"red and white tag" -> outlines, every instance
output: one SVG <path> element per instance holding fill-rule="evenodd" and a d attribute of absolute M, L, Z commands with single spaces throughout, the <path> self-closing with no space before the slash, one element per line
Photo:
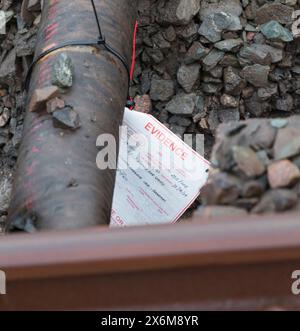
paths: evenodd
<path fill-rule="evenodd" d="M 120 146 L 118 166 L 111 220 L 111 227 L 124 226 L 132 226 L 156 224 L 170 224 L 176 222 L 191 205 L 199 195 L 201 189 L 207 182 L 210 163 L 197 153 L 151 115 L 141 113 L 125 109 Z"/>

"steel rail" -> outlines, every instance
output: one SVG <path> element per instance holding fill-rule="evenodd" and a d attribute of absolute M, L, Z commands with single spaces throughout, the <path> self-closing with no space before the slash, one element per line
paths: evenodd
<path fill-rule="evenodd" d="M 60 309 L 223 309 L 300 309 L 300 296 L 293 295 L 291 290 L 292 282 L 291 276 L 293 271 L 300 269 L 300 232 L 299 213 L 275 216 L 206 222 L 201 220 L 170 226 L 141 227 L 125 229 L 92 228 L 78 231 L 41 233 L 33 236 L 27 235 L 15 235 L 0 239 L 0 268 L 7 273 L 7 295 L 0 297 L 0 309 L 13 310 L 33 309 L 37 310 Z"/>

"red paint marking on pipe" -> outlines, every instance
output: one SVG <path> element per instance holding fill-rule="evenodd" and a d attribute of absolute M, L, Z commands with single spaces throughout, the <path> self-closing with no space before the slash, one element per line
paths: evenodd
<path fill-rule="evenodd" d="M 138 26 L 138 21 L 136 21 L 134 29 L 133 38 L 132 55 L 132 60 L 130 72 L 130 80 L 132 83 L 133 79 L 134 71 L 135 67 L 136 55 L 136 41 Z M 132 106 L 131 105 L 130 110 L 134 110 L 134 106 Z M 129 101 L 133 102 L 133 98 L 130 97 Z"/>
<path fill-rule="evenodd" d="M 45 70 L 45 66 L 42 64 L 38 71 L 38 75 L 37 73 L 38 79 L 38 83 L 40 79 L 42 77 L 43 77 Z"/>
<path fill-rule="evenodd" d="M 46 81 L 48 76 L 46 72 L 45 72 L 40 76 L 39 76 L 38 80 L 38 84 L 41 85 Z"/>
<path fill-rule="evenodd" d="M 39 122 L 38 124 L 33 126 L 30 130 L 29 133 L 31 134 L 37 131 L 41 126 L 41 125 Z"/>
<path fill-rule="evenodd" d="M 48 79 L 50 75 L 51 71 L 49 60 L 50 59 L 47 59 L 43 62 L 42 62 L 38 75 L 38 85 L 42 85 L 42 83 Z"/>
<path fill-rule="evenodd" d="M 31 179 L 27 179 L 29 180 L 25 182 L 23 186 L 25 190 L 27 196 L 25 202 L 25 206 L 28 210 L 32 210 L 33 208 L 33 203 L 35 195 L 34 196 L 32 181 L 31 183 Z M 26 167 L 26 176 L 30 178 L 34 174 L 37 164 L 38 166 L 38 161 L 36 160 L 34 160 L 31 165 Z"/>
<path fill-rule="evenodd" d="M 57 28 L 59 25 L 59 23 L 58 22 L 54 22 L 48 26 L 45 30 L 47 32 L 53 31 L 52 30 Z"/>
<path fill-rule="evenodd" d="M 46 31 L 45 36 L 45 40 L 48 41 L 57 34 L 57 29 L 56 29 L 54 30 L 53 30 L 48 33 Z"/>
<path fill-rule="evenodd" d="M 41 151 L 35 146 L 33 146 L 31 152 L 34 153 L 38 153 Z"/>
<path fill-rule="evenodd" d="M 46 41 L 50 41 L 48 40 L 53 37 L 57 34 L 58 30 L 57 28 L 58 24 L 52 24 L 54 25 L 49 27 L 51 28 L 47 28 L 44 32 L 44 34 Z"/>
<path fill-rule="evenodd" d="M 49 67 L 44 66 L 40 72 L 39 78 L 45 78 L 45 77 L 49 71 Z"/>
<path fill-rule="evenodd" d="M 46 29 L 45 28 L 44 35 L 47 36 L 48 36 L 52 34 L 53 33 L 57 33 L 57 29 L 59 25 L 57 23 L 55 24 L 54 24 L 50 26 Z"/>
<path fill-rule="evenodd" d="M 138 26 L 138 21 L 136 21 L 134 29 L 133 38 L 133 46 L 132 57 L 132 61 L 130 73 L 130 79 L 132 82 L 133 78 L 135 66 L 136 54 L 136 42 Z"/>
<path fill-rule="evenodd" d="M 34 197 L 32 189 L 32 184 L 31 182 L 27 182 L 26 184 L 25 182 L 23 186 L 27 195 L 25 202 L 25 206 L 27 210 L 31 210 L 33 209 L 33 205 Z"/>
<path fill-rule="evenodd" d="M 29 196 L 25 203 L 25 205 L 27 209 L 28 210 L 32 210 L 33 208 L 33 197 L 31 196 Z"/>
<path fill-rule="evenodd" d="M 31 165 L 32 166 L 28 166 L 26 169 L 26 175 L 29 176 L 33 175 L 35 169 L 38 163 L 35 159 Z"/>
<path fill-rule="evenodd" d="M 43 73 L 49 69 L 48 63 L 49 61 L 48 59 L 44 61 L 43 61 L 40 68 L 39 73 L 40 75 L 45 74 Z"/>

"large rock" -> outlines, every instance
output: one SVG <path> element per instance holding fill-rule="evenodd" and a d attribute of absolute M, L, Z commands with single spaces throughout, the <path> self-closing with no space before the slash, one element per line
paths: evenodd
<path fill-rule="evenodd" d="M 266 181 L 262 180 L 252 180 L 248 181 L 243 185 L 243 189 L 242 196 L 247 199 L 252 198 L 260 197 L 264 192 L 266 188 Z"/>
<path fill-rule="evenodd" d="M 195 111 L 197 98 L 196 94 L 192 93 L 190 94 L 179 94 L 174 97 L 166 106 L 166 110 L 170 113 L 176 115 L 181 115 L 190 116 L 192 117 Z"/>
<path fill-rule="evenodd" d="M 257 92 L 257 97 L 263 101 L 267 100 L 273 96 L 275 96 L 278 92 L 278 86 L 275 82 L 274 84 L 270 84 L 264 87 L 259 88 Z"/>
<path fill-rule="evenodd" d="M 296 156 L 300 153 L 300 132 L 299 128 L 287 127 L 286 127 L 279 130 L 274 146 L 274 156 L 275 160 L 279 160 Z"/>
<path fill-rule="evenodd" d="M 60 128 L 65 129 L 76 130 L 80 128 L 81 127 L 81 123 L 79 115 L 72 107 L 68 106 L 67 106 L 62 109 L 56 111 L 52 114 L 54 126 Z"/>
<path fill-rule="evenodd" d="M 178 82 L 183 88 L 185 92 L 190 93 L 192 90 L 196 82 L 199 79 L 200 75 L 200 70 L 201 66 L 198 64 L 194 64 L 190 65 L 182 65 L 179 69 L 177 74 L 177 78 Z"/>
<path fill-rule="evenodd" d="M 242 72 L 243 77 L 250 83 L 256 87 L 265 87 L 268 83 L 268 78 L 270 71 L 270 67 L 268 66 L 264 66 L 259 64 L 255 64 L 255 65 L 245 67 Z"/>
<path fill-rule="evenodd" d="M 240 52 L 240 56 L 253 62 L 258 64 L 265 65 L 270 65 L 271 63 L 275 63 L 280 62 L 283 58 L 283 50 L 281 49 L 276 48 L 269 45 L 257 44 L 253 44 L 251 45 L 243 48 Z"/>
<path fill-rule="evenodd" d="M 188 24 L 192 19 L 199 11 L 200 7 L 200 0 L 169 0 L 165 6 L 159 9 L 160 16 L 159 20 L 165 23 L 175 24 L 182 25 Z"/>
<path fill-rule="evenodd" d="M 146 113 L 150 113 L 152 109 L 152 104 L 151 99 L 149 95 L 144 95 L 140 96 L 136 96 L 134 100 L 135 103 L 134 110 L 138 112 Z"/>
<path fill-rule="evenodd" d="M 293 7 L 278 3 L 274 2 L 272 3 L 266 4 L 257 10 L 256 15 L 256 22 L 259 24 L 263 24 L 272 20 L 278 21 L 279 22 L 283 24 L 286 24 L 291 23 L 292 19 L 293 9 Z"/>
<path fill-rule="evenodd" d="M 242 30 L 242 26 L 239 17 L 226 12 L 220 12 L 212 14 L 205 18 L 201 25 L 199 30 L 199 34 L 203 36 L 207 39 L 212 42 L 217 42 L 221 40 L 223 30 L 233 31 L 237 31 Z"/>
<path fill-rule="evenodd" d="M 240 95 L 243 89 L 246 85 L 245 80 L 240 77 L 237 70 L 232 67 L 228 66 L 230 67 L 225 68 L 224 73 L 224 77 L 225 89 L 226 93 L 232 95 L 237 96 L 235 95 Z"/>
<path fill-rule="evenodd" d="M 247 147 L 238 146 L 234 146 L 232 147 L 233 151 L 233 157 L 236 163 L 238 168 L 248 177 L 258 177 L 264 174 L 265 170 L 266 170 L 265 166 L 254 151 L 251 148 Z"/>
<path fill-rule="evenodd" d="M 209 71 L 217 66 L 220 61 L 221 61 L 225 54 L 225 53 L 219 50 L 215 49 L 214 49 L 203 59 L 203 63 L 205 71 Z"/>
<path fill-rule="evenodd" d="M 219 42 L 214 45 L 215 47 L 216 48 L 222 51 L 229 52 L 233 51 L 237 49 L 242 45 L 243 45 L 243 40 L 239 38 L 235 39 L 230 39 L 224 40 Z"/>
<path fill-rule="evenodd" d="M 255 92 L 250 98 L 245 100 L 245 105 L 247 112 L 256 117 L 259 117 L 266 114 L 270 111 L 271 111 L 271 106 L 269 102 L 267 101 L 261 101 L 263 100 L 259 97 L 257 92 Z"/>
<path fill-rule="evenodd" d="M 242 160 L 241 156 L 233 154 L 233 146 L 238 146 L 238 148 L 250 148 L 256 151 L 263 149 L 267 150 L 271 148 L 275 139 L 277 131 L 270 125 L 268 120 L 251 119 L 251 120 L 239 122 L 233 122 L 221 125 L 218 128 L 216 136 L 216 142 L 212 152 L 212 163 L 221 170 L 231 172 L 237 162 L 236 162 L 235 158 Z M 257 156 L 264 165 L 266 164 L 257 151 Z"/>
<path fill-rule="evenodd" d="M 165 80 L 158 78 L 154 78 L 151 82 L 151 86 L 150 93 L 151 99 L 155 101 L 168 101 L 171 99 L 175 92 L 174 82 L 171 80 Z"/>
<path fill-rule="evenodd" d="M 232 15 L 239 16 L 242 14 L 243 9 L 241 5 L 241 1 L 239 0 L 226 0 L 216 1 L 206 0 L 202 0 L 201 5 L 200 15 L 200 19 L 203 21 L 204 19 L 212 14 L 217 13 L 224 12 L 228 13 Z"/>
<path fill-rule="evenodd" d="M 13 80 L 14 75 L 15 77 L 16 71 L 16 53 L 15 49 L 12 49 L 4 59 L 0 66 L 0 83 L 5 83 L 10 82 L 8 83 L 12 84 Z"/>
<path fill-rule="evenodd" d="M 283 188 L 288 187 L 296 183 L 300 178 L 300 171 L 298 167 L 290 161 L 288 160 L 282 160 L 276 162 L 269 165 L 268 170 L 268 178 L 270 186 L 274 189 L 279 188 Z"/>
<path fill-rule="evenodd" d="M 51 85 L 43 88 L 34 90 L 33 94 L 28 107 L 29 112 L 36 112 L 42 110 L 46 107 L 46 103 L 51 99 L 56 97 L 59 93 L 59 88 L 56 86 Z"/>
<path fill-rule="evenodd" d="M 281 25 L 281 24 L 276 21 L 271 21 L 261 26 L 261 31 L 267 39 L 274 40 L 280 40 L 286 42 L 290 42 L 294 40 L 292 33 Z"/>
<path fill-rule="evenodd" d="M 205 205 L 219 205 L 217 204 L 227 205 L 233 203 L 241 194 L 242 190 L 242 186 L 240 180 L 236 177 L 223 172 L 222 172 L 215 175 L 213 175 L 201 192 L 201 197 Z"/>
<path fill-rule="evenodd" d="M 220 109 L 218 112 L 218 118 L 220 122 L 220 123 L 224 123 L 235 122 L 240 120 L 240 116 L 239 109 L 237 108 L 227 108 L 223 109 Z"/>
<path fill-rule="evenodd" d="M 254 209 L 250 212 L 259 214 L 263 213 L 274 212 L 281 212 L 289 210 L 296 206 L 298 199 L 298 197 L 296 193 L 292 191 L 285 189 L 279 189 L 277 190 L 273 190 L 269 191 L 263 196 L 261 200 L 254 208 Z"/>
<path fill-rule="evenodd" d="M 200 42 L 195 41 L 192 45 L 187 52 L 184 60 L 185 64 L 190 64 L 196 61 L 198 61 L 205 57 L 209 51 L 209 50 L 204 47 L 203 46 Z"/>
<path fill-rule="evenodd" d="M 9 207 L 11 191 L 12 190 L 12 186 L 11 179 L 10 179 L 2 174 L 1 173 L 0 182 L 0 215 L 2 215 L 2 213 L 6 213 Z"/>

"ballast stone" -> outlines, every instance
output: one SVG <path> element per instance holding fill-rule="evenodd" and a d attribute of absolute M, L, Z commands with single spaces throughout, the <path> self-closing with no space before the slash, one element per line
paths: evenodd
<path fill-rule="evenodd" d="M 46 107 L 46 103 L 53 98 L 55 98 L 59 93 L 59 89 L 57 86 L 51 85 L 52 86 L 42 87 L 44 88 L 34 90 L 28 108 L 30 113 L 31 112 L 36 112 L 41 110 Z"/>
<path fill-rule="evenodd" d="M 162 23 L 166 23 L 178 25 L 185 25 L 189 24 L 193 17 L 199 12 L 200 8 L 200 4 L 201 0 L 168 0 L 166 4 L 163 8 L 157 8 L 160 14 L 158 18 Z"/>
<path fill-rule="evenodd" d="M 193 64 L 191 65 L 182 65 L 179 69 L 177 73 L 177 79 L 178 83 L 182 86 L 184 90 L 188 93 L 192 92 L 192 90 L 196 82 L 199 78 L 200 77 L 200 73 L 201 65 L 197 64 Z"/>
<path fill-rule="evenodd" d="M 53 65 L 52 70 L 52 84 L 62 88 L 68 88 L 72 87 L 73 83 L 73 66 L 72 59 L 65 53 L 61 53 L 56 60 Z"/>
<path fill-rule="evenodd" d="M 243 9 L 241 5 L 241 1 L 239 0 L 212 1 L 210 0 L 202 0 L 201 3 L 200 18 L 202 21 L 207 17 L 212 14 L 216 13 L 225 12 L 235 16 L 241 16 Z"/>
<path fill-rule="evenodd" d="M 166 106 L 166 110 L 170 113 L 174 115 L 178 115 L 193 116 L 196 106 L 197 97 L 196 94 L 192 93 L 190 94 L 179 94 L 175 96 L 174 97 Z"/>
<path fill-rule="evenodd" d="M 205 18 L 199 29 L 199 34 L 203 36 L 212 42 L 219 42 L 222 38 L 222 33 L 224 30 L 233 31 L 237 31 L 242 30 L 242 26 L 239 17 L 226 12 L 221 12 L 212 14 Z"/>
<path fill-rule="evenodd" d="M 288 29 L 284 28 L 281 24 L 276 21 L 273 20 L 263 25 L 261 29 L 262 32 L 267 39 L 274 40 L 280 40 L 286 42 L 290 42 L 294 39 L 293 35 Z"/>
<path fill-rule="evenodd" d="M 239 54 L 241 57 L 250 60 L 251 62 L 263 65 L 270 65 L 271 63 L 275 63 L 280 62 L 283 58 L 283 50 L 281 49 L 276 48 L 269 45 L 257 44 L 252 44 L 252 45 L 242 48 Z"/>
<path fill-rule="evenodd" d="M 259 64 L 255 64 L 251 66 L 247 66 L 242 70 L 242 74 L 246 81 L 247 81 L 256 87 L 265 87 L 268 83 L 268 78 L 270 71 L 270 67 L 268 66 L 264 66 Z"/>
<path fill-rule="evenodd" d="M 274 3 L 269 3 L 259 8 L 256 12 L 256 22 L 259 24 L 263 24 L 268 22 L 272 20 L 274 20 L 282 24 L 287 24 L 291 23 L 292 20 L 293 8 L 289 6 L 280 3 L 272 2 Z"/>
<path fill-rule="evenodd" d="M 64 129 L 68 129 L 75 130 L 80 128 L 81 127 L 81 123 L 80 118 L 77 112 L 70 106 L 67 106 L 62 109 L 54 111 L 52 115 L 55 128 L 56 127 L 58 127 Z"/>
<path fill-rule="evenodd" d="M 275 189 L 289 187 L 296 183 L 300 178 L 300 170 L 295 164 L 288 160 L 280 160 L 269 165 L 268 170 L 268 178 L 271 188 Z"/>
<path fill-rule="evenodd" d="M 158 78 L 153 78 L 151 82 L 150 95 L 151 99 L 155 101 L 168 101 L 171 99 L 175 92 L 175 88 L 174 83 L 172 80 L 166 80 Z"/>

